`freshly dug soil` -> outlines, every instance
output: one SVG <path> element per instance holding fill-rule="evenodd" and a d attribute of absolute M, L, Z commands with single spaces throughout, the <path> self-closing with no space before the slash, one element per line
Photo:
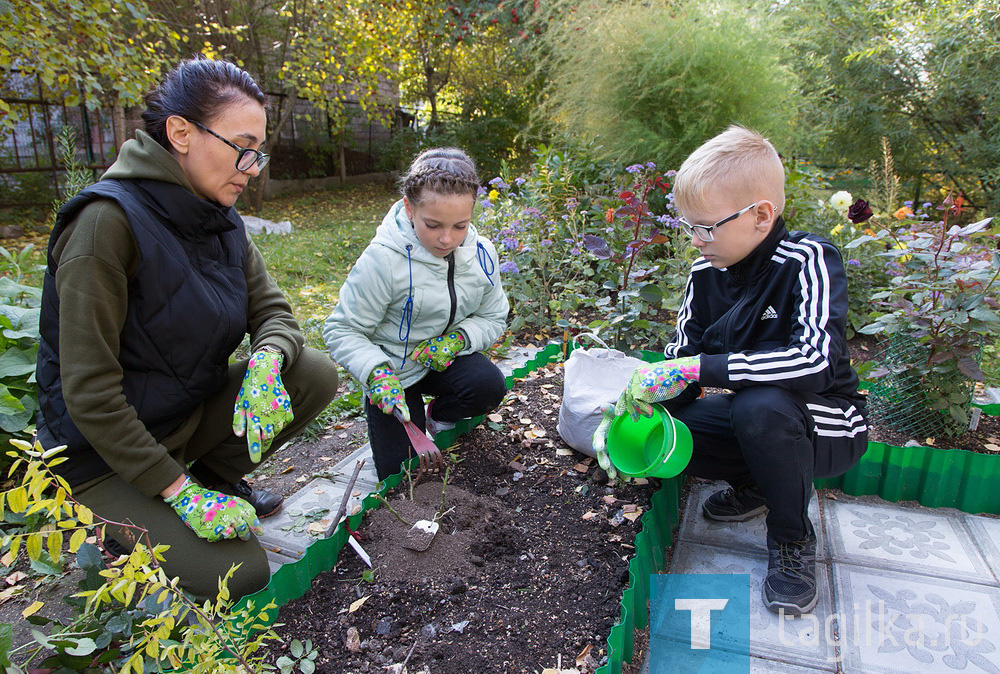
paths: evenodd
<path fill-rule="evenodd" d="M 444 508 L 440 530 L 426 552 L 412 552 L 401 545 L 408 529 L 384 505 L 366 517 L 360 530 L 376 571 L 372 582 L 361 577 L 367 567 L 345 546 L 336 569 L 317 577 L 310 592 L 280 609 L 277 632 L 287 641 L 310 639 L 319 652 L 317 671 L 344 673 L 382 672 L 406 661 L 407 671 L 458 674 L 473 672 L 537 672 L 557 664 L 590 672 L 605 661 L 608 633 L 619 616 L 619 601 L 628 581 L 627 562 L 656 481 L 610 488 L 596 462 L 567 449 L 555 430 L 562 386 L 561 367 L 548 367 L 517 383 L 497 417 L 462 437 L 455 450 L 461 461 L 452 468 L 448 481 L 422 479 L 411 494 L 405 479 L 387 501 L 407 522 L 432 518 Z M 270 646 L 275 659 L 285 650 L 278 642 Z"/>

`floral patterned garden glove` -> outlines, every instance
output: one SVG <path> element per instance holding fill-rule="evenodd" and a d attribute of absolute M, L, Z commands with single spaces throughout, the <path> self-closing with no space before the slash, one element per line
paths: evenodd
<path fill-rule="evenodd" d="M 634 420 L 641 414 L 648 417 L 652 415 L 652 403 L 672 399 L 681 393 L 690 383 L 698 381 L 700 374 L 700 355 L 669 360 L 638 367 L 633 373 L 623 395 L 616 406 L 616 416 L 627 410 Z"/>
<path fill-rule="evenodd" d="M 609 481 L 614 481 L 617 476 L 617 471 L 611 461 L 607 448 L 607 441 L 610 427 L 616 415 L 616 405 L 609 404 L 602 406 L 602 420 L 593 436 L 592 445 L 596 453 L 597 459 L 601 468 L 605 470 L 608 475 Z M 623 399 L 624 395 L 619 400 Z"/>
<path fill-rule="evenodd" d="M 171 506 L 189 528 L 198 536 L 211 542 L 238 537 L 243 540 L 249 540 L 251 533 L 261 537 L 263 530 L 253 506 L 244 500 L 221 492 L 208 490 L 199 486 L 189 478 L 185 478 L 180 490 L 172 496 L 165 498 L 165 502 Z"/>
<path fill-rule="evenodd" d="M 395 409 L 399 409 L 405 421 L 410 421 L 410 414 L 405 401 L 404 390 L 400 381 L 392 368 L 387 366 L 376 367 L 371 373 L 368 379 L 368 384 L 371 402 L 377 405 L 384 414 L 392 414 Z"/>
<path fill-rule="evenodd" d="M 415 348 L 411 356 L 412 360 L 424 366 L 429 367 L 436 371 L 441 372 L 451 365 L 457 355 L 465 345 L 465 338 L 460 331 L 455 331 L 420 342 Z"/>
<path fill-rule="evenodd" d="M 232 431 L 238 436 L 247 435 L 250 458 L 255 463 L 259 463 L 273 440 L 294 417 L 289 396 L 283 385 L 280 372 L 283 358 L 283 354 L 261 349 L 251 356 L 235 405 Z"/>

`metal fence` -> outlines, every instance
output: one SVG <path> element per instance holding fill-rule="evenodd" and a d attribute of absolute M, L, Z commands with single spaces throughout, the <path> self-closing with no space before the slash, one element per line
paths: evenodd
<path fill-rule="evenodd" d="M 0 132 L 0 207 L 25 206 L 47 206 L 61 197 L 65 173 L 56 138 L 63 127 L 73 128 L 76 138 L 75 158 L 79 164 L 92 170 L 95 178 L 113 163 L 123 139 L 117 137 L 111 108 L 87 109 L 86 101 L 74 106 L 45 99 L 40 79 L 24 77 L 15 71 L 4 74 L 3 96 L 18 118 L 12 132 Z M 272 150 L 271 177 L 276 179 L 320 177 L 340 174 L 342 161 L 348 176 L 375 171 L 382 148 L 396 129 L 407 122 L 407 115 L 396 109 L 392 123 L 385 125 L 370 122 L 356 101 L 345 102 L 349 121 L 345 129 L 335 129 L 328 115 L 305 99 L 298 99 L 292 115 Z M 126 112 L 124 137 L 132 137 L 141 124 L 138 110 Z M 269 94 L 272 109 L 277 109 L 282 94 Z"/>

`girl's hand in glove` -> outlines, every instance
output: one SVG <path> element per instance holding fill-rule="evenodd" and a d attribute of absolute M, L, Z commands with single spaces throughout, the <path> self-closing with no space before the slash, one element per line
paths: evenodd
<path fill-rule="evenodd" d="M 368 379 L 371 402 L 378 406 L 381 411 L 386 414 L 393 414 L 394 409 L 398 408 L 406 421 L 410 421 L 410 414 L 405 401 L 404 390 L 399 379 L 392 369 L 387 365 L 373 369 Z"/>
<path fill-rule="evenodd" d="M 439 372 L 443 371 L 451 365 L 457 355 L 465 345 L 465 337 L 458 330 L 420 342 L 415 348 L 411 356 L 412 360 L 424 366 Z"/>

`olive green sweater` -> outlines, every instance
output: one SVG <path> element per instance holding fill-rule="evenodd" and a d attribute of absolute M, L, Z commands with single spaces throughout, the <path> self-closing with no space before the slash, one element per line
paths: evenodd
<path fill-rule="evenodd" d="M 113 201 L 101 199 L 87 205 L 59 238 L 53 249 L 53 260 L 57 264 L 56 287 L 60 303 L 59 334 L 60 365 L 64 399 L 72 420 L 89 442 L 114 471 L 148 496 L 157 495 L 183 473 L 184 467 L 172 454 L 187 444 L 201 420 L 202 408 L 160 443 L 146 429 L 123 394 L 119 337 L 126 318 L 129 277 L 136 270 L 140 254 L 124 212 Z M 248 236 L 249 245 L 245 270 L 248 292 L 248 324 L 252 350 L 271 344 L 283 352 L 285 369 L 297 358 L 305 342 L 286 299 L 265 269 L 264 259 Z M 137 131 L 136 138 L 125 143 L 117 160 L 101 178 L 148 179 L 168 182 L 192 189 L 178 161 L 144 131 Z"/>

